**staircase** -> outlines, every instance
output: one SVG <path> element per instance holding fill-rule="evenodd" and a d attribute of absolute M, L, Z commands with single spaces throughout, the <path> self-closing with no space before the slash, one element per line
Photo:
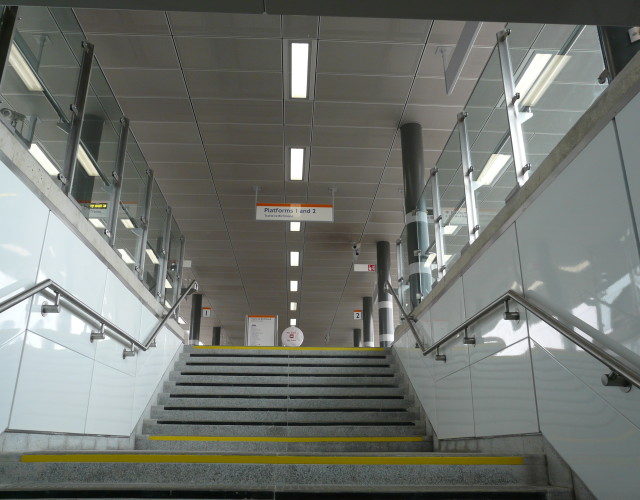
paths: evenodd
<path fill-rule="evenodd" d="M 34 453 L 5 457 L 0 463 L 0 498 L 46 498 L 180 498 L 213 498 L 330 499 L 347 498 L 423 499 L 503 498 L 563 500 L 573 498 L 567 489 L 549 487 L 544 456 L 491 456 L 479 454 L 433 454 L 431 440 L 427 437 L 424 417 L 392 362 L 391 354 L 386 349 L 318 349 L 186 347 L 151 411 L 151 418 L 144 421 L 141 435 L 136 436 L 136 450 L 128 452 Z"/>

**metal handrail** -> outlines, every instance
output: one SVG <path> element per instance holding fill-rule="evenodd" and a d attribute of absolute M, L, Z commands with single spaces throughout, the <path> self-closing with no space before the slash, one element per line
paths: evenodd
<path fill-rule="evenodd" d="M 425 352 L 425 348 L 423 343 L 418 334 L 413 324 L 414 317 L 406 313 L 403 307 L 401 302 L 398 297 L 388 280 L 384 283 L 385 291 L 391 294 L 394 298 L 402 314 L 406 319 L 409 326 L 413 334 L 416 341 L 423 353 Z"/>
<path fill-rule="evenodd" d="M 473 345 L 475 339 L 468 338 L 466 334 L 467 328 L 504 303 L 506 310 L 504 314 L 505 319 L 515 320 L 519 319 L 519 313 L 515 311 L 509 311 L 508 303 L 512 301 L 522 306 L 600 362 L 612 370 L 615 376 L 620 376 L 630 383 L 640 388 L 640 370 L 624 361 L 618 356 L 586 339 L 583 335 L 576 333 L 575 329 L 580 327 L 574 327 L 557 318 L 544 306 L 529 298 L 524 297 L 515 291 L 510 290 L 489 304 L 441 338 L 427 349 L 422 349 L 423 356 L 436 351 L 437 355 L 440 347 L 454 338 L 461 332 L 465 332 L 465 342 Z M 607 376 L 603 376 L 603 385 L 623 385 L 624 380 L 612 384 L 607 382 Z"/>
<path fill-rule="evenodd" d="M 197 290 L 197 281 L 193 281 L 167 314 L 163 318 L 146 342 L 142 343 L 125 332 L 123 330 L 87 305 L 68 291 L 56 283 L 51 279 L 47 279 L 30 288 L 0 303 L 0 313 L 5 311 L 36 294 L 49 289 L 56 294 L 56 303 L 53 305 L 42 305 L 42 313 L 53 312 L 60 312 L 59 298 L 61 297 L 95 321 L 100 324 L 100 332 L 96 333 L 96 339 L 103 333 L 105 327 L 110 331 L 123 339 L 133 348 L 134 346 L 141 350 L 146 351 L 153 345 L 155 338 L 162 327 L 174 312 L 179 304 L 195 286 Z M 132 351 L 125 350 L 122 357 L 132 355 Z"/>

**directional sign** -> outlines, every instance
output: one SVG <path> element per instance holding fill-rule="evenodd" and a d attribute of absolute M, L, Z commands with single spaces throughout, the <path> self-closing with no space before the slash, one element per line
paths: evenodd
<path fill-rule="evenodd" d="M 376 270 L 376 264 L 354 264 L 354 271 L 357 272 L 375 272 Z"/>
<path fill-rule="evenodd" d="M 362 318 L 362 310 L 355 310 L 353 311 L 354 315 L 354 320 L 361 320 Z"/>
<path fill-rule="evenodd" d="M 333 205 L 301 204 L 286 204 L 256 203 L 256 220 L 285 221 L 325 222 L 333 222 Z"/>

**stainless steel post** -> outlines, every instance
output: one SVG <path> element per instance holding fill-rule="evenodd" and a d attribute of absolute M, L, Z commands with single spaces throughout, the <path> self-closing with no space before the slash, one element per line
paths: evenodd
<path fill-rule="evenodd" d="M 469 144 L 467 123 L 466 119 L 469 113 L 463 112 L 458 114 L 458 125 L 461 153 L 465 194 L 465 199 L 467 210 L 467 215 L 469 242 L 472 243 L 477 239 L 480 229 L 477 210 L 477 206 L 473 184 L 473 167 L 471 161 L 470 148 Z"/>
<path fill-rule="evenodd" d="M 112 173 L 113 183 L 113 189 L 111 195 L 111 205 L 109 215 L 108 229 L 106 231 L 109 244 L 112 248 L 115 244 L 115 240 L 120 202 L 123 182 L 125 160 L 127 143 L 129 131 L 129 119 L 123 116 L 120 121 L 121 123 L 121 131 L 119 141 L 116 163 L 116 170 Z"/>
<path fill-rule="evenodd" d="M 156 294 L 160 302 L 164 305 L 166 293 L 165 283 L 167 274 L 170 245 L 170 234 L 172 219 L 172 209 L 169 205 L 166 210 L 166 217 L 162 240 L 162 246 L 160 252 L 160 266 L 157 278 Z"/>
<path fill-rule="evenodd" d="M 432 192 L 434 217 L 434 231 L 436 252 L 436 256 L 438 267 L 437 271 L 438 275 L 438 280 L 442 279 L 446 273 L 446 265 L 443 260 L 445 250 L 443 234 L 443 228 L 442 224 L 443 218 L 440 199 L 438 172 L 438 168 L 433 168 L 431 171 Z"/>
<path fill-rule="evenodd" d="M 149 169 L 146 171 L 147 177 L 147 181 L 144 205 L 144 214 L 141 218 L 140 222 L 143 229 L 142 234 L 139 241 L 139 245 L 136 266 L 135 268 L 138 273 L 138 278 L 143 281 L 144 279 L 145 255 L 148 237 L 149 227 L 149 222 L 151 209 L 154 175 L 153 170 Z"/>
<path fill-rule="evenodd" d="M 76 91 L 74 102 L 71 106 L 72 114 L 67 144 L 65 153 L 64 174 L 57 175 L 63 185 L 62 189 L 66 196 L 70 194 L 73 181 L 75 176 L 77 155 L 84 118 L 84 114 L 89 85 L 94 49 L 93 44 L 86 42 L 82 42 L 83 52 L 79 78 Z"/>
<path fill-rule="evenodd" d="M 511 32 L 510 30 L 504 30 L 497 33 L 497 43 L 504 89 L 505 103 L 509 125 L 512 148 L 517 184 L 521 187 L 528 179 L 531 166 L 527 160 L 518 102 L 521 97 L 519 93 L 516 93 L 513 69 L 507 39 Z"/>

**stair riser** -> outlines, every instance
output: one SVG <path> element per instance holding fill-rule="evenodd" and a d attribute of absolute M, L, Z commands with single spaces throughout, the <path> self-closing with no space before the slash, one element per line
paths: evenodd
<path fill-rule="evenodd" d="M 225 349 L 212 348 L 204 349 L 191 346 L 186 346 L 183 352 L 186 354 L 199 354 L 246 357 L 248 356 L 257 357 L 279 357 L 316 359 L 331 358 L 348 358 L 359 359 L 376 358 L 381 359 L 388 358 L 387 350 L 334 350 L 330 349 L 324 350 L 289 349 L 285 348 L 279 349 L 241 349 L 223 348 Z"/>
<path fill-rule="evenodd" d="M 168 420 L 184 422 L 203 422 L 220 423 L 224 422 L 289 423 L 322 423 L 355 422 L 360 423 L 368 422 L 372 424 L 383 422 L 412 422 L 420 418 L 416 410 L 396 412 L 341 412 L 337 411 L 323 412 L 295 412 L 263 410 L 259 411 L 219 411 L 197 410 L 166 410 L 156 407 L 151 410 L 151 418 L 158 420 Z"/>
<path fill-rule="evenodd" d="M 349 437 L 360 436 L 364 437 L 397 436 L 424 436 L 424 425 L 419 426 L 409 425 L 366 425 L 358 426 L 336 425 L 298 425 L 294 426 L 278 425 L 200 425 L 178 424 L 159 424 L 154 420 L 146 420 L 143 424 L 142 433 L 148 435 L 187 436 L 235 436 L 250 437 L 254 436 L 277 437 Z"/>
<path fill-rule="evenodd" d="M 139 438 L 136 442 L 136 450 L 163 450 L 168 451 L 177 450 L 186 452 L 195 451 L 204 451 L 210 453 L 292 453 L 380 453 L 403 452 L 428 452 L 433 450 L 430 442 L 372 443 L 363 442 L 351 443 L 346 442 L 328 443 L 284 443 L 262 442 L 214 442 L 192 441 L 150 441 L 145 438 Z"/>
<path fill-rule="evenodd" d="M 99 463 L 78 465 L 73 463 L 37 464 L 6 463 L 0 463 L 0 483 L 9 484 L 51 485 L 70 483 L 89 483 L 100 484 L 127 483 L 168 484 L 195 485 L 206 487 L 214 483 L 218 489 L 265 488 L 265 484 L 279 489 L 291 485 L 365 485 L 369 488 L 390 485 L 422 485 L 426 486 L 451 484 L 464 485 L 490 484 L 495 485 L 518 484 L 543 484 L 546 480 L 544 465 L 492 466 L 479 465 L 467 466 L 435 465 L 304 465 L 242 464 L 181 464 Z"/>
<path fill-rule="evenodd" d="M 274 375 L 256 376 L 228 375 L 183 375 L 178 372 L 171 372 L 169 380 L 181 383 L 248 385 L 256 384 L 261 385 L 292 386 L 370 386 L 397 387 L 400 381 L 395 377 L 376 377 L 372 376 L 362 377 L 298 376 L 278 376 Z"/>
<path fill-rule="evenodd" d="M 174 370 L 186 374 L 194 373 L 229 374 L 254 374 L 258 375 L 262 374 L 275 375 L 352 375 L 385 376 L 393 375 L 394 371 L 389 367 L 351 367 L 315 366 L 311 367 L 305 366 L 247 366 L 191 365 L 184 363 L 175 364 Z"/>
<path fill-rule="evenodd" d="M 311 409 L 318 408 L 323 409 L 328 407 L 336 410 L 345 409 L 369 409 L 373 411 L 381 409 L 400 409 L 412 407 L 412 403 L 407 400 L 385 399 L 334 399 L 330 398 L 322 399 L 270 399 L 248 398 L 179 398 L 163 392 L 158 398 L 158 406 L 185 407 L 231 408 L 239 408 L 289 409 Z"/>
<path fill-rule="evenodd" d="M 266 365 L 300 365 L 335 366 L 369 365 L 384 366 L 388 366 L 393 364 L 393 360 L 387 357 L 379 358 L 370 357 L 348 358 L 328 358 L 310 357 L 306 358 L 301 356 L 295 357 L 280 356 L 276 357 L 259 356 L 261 357 L 233 356 L 197 355 L 182 353 L 179 358 L 178 363 L 194 362 L 198 363 L 238 365 L 248 364 L 265 366 Z"/>
<path fill-rule="evenodd" d="M 164 393 L 187 395 L 201 395 L 222 396 L 289 397 L 293 396 L 302 397 L 306 396 L 319 397 L 401 397 L 405 395 L 401 387 L 305 387 L 285 386 L 274 387 L 260 386 L 256 387 L 246 386 L 196 386 L 176 385 L 176 381 L 167 381 L 164 385 Z"/>

